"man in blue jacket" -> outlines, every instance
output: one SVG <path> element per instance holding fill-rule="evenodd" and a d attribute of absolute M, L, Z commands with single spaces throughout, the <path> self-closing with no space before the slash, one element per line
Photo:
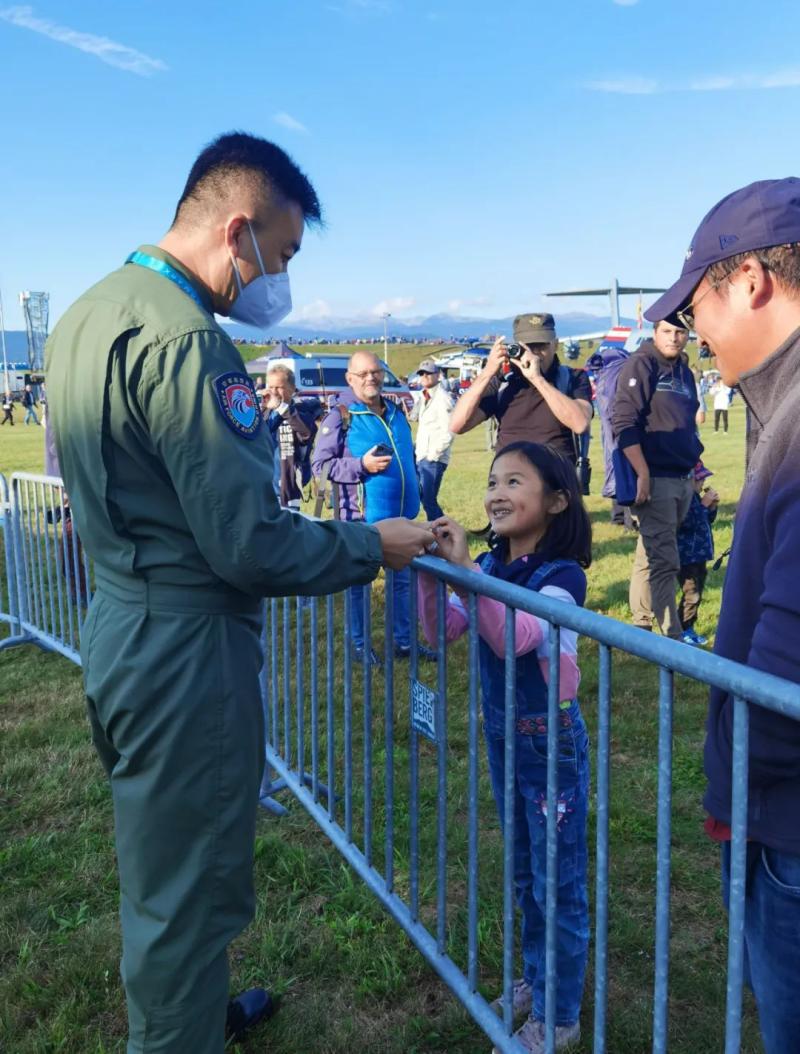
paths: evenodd
<path fill-rule="evenodd" d="M 725 384 L 738 385 L 750 412 L 746 480 L 737 509 L 734 537 L 714 651 L 746 665 L 800 683 L 800 428 L 800 178 L 756 182 L 725 197 L 706 216 L 695 233 L 679 279 L 646 313 L 646 318 L 675 318 L 709 344 Z M 757 1001 L 766 1054 L 800 1050 L 800 721 L 751 705 L 749 749 L 749 799 L 745 928 L 746 970 Z M 705 748 L 707 831 L 722 844 L 723 883 L 729 883 L 732 767 L 732 699 L 727 693 L 711 688 Z"/>
<path fill-rule="evenodd" d="M 351 392 L 344 394 L 323 420 L 312 459 L 312 470 L 315 476 L 333 482 L 339 492 L 339 518 L 348 521 L 365 521 L 371 524 L 400 515 L 412 520 L 419 514 L 420 496 L 411 429 L 404 413 L 396 403 L 384 399 L 382 394 L 385 372 L 379 359 L 372 352 L 358 351 L 351 356 L 346 376 Z M 400 659 L 410 655 L 409 585 L 410 573 L 408 569 L 394 574 L 393 614 L 395 653 Z M 358 586 L 350 589 L 352 641 L 355 659 L 379 666 L 380 660 L 374 651 L 365 652 L 363 608 L 364 587 Z M 422 644 L 418 645 L 420 658 L 435 659 L 436 654 Z"/>

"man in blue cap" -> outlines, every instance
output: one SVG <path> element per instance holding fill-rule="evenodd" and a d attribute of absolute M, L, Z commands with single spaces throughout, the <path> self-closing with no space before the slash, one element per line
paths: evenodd
<path fill-rule="evenodd" d="M 800 547 L 797 543 L 800 513 L 800 178 L 756 182 L 727 196 L 708 213 L 695 233 L 679 279 L 645 314 L 651 320 L 672 319 L 695 331 L 709 346 L 726 385 L 738 385 L 750 412 L 746 481 L 737 509 L 735 532 L 715 646 L 716 653 L 800 684 Z M 745 930 L 746 970 L 757 1001 L 766 1054 L 800 1050 L 800 823 L 800 722 L 758 706 L 750 707 L 749 796 Z M 729 887 L 733 700 L 727 693 L 711 688 L 705 748 L 707 831 L 722 844 L 723 886 Z"/>

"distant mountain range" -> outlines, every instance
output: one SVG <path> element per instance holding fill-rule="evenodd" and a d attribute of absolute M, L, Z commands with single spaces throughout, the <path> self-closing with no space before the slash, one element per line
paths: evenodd
<path fill-rule="evenodd" d="M 332 318 L 275 326 L 267 335 L 234 323 L 223 323 L 225 330 L 234 338 L 260 344 L 270 344 L 279 340 L 292 341 L 319 339 L 340 342 L 355 338 L 382 338 L 383 326 L 381 320 Z M 463 317 L 446 314 L 438 314 L 426 317 L 402 319 L 392 317 L 388 337 L 404 340 L 430 340 L 483 339 L 499 333 L 511 338 L 513 326 L 513 317 L 492 319 Z M 554 315 L 559 336 L 566 337 L 588 332 L 602 332 L 611 327 L 610 317 L 577 312 Z M 27 357 L 27 339 L 25 331 L 7 330 L 5 336 L 8 361 L 24 361 Z M 635 326 L 635 319 L 622 319 L 620 324 Z"/>

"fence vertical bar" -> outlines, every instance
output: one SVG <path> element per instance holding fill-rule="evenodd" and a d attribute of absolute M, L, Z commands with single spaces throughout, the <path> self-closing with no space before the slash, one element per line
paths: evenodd
<path fill-rule="evenodd" d="M 311 653 L 310 676 L 311 706 L 311 739 L 312 793 L 316 803 L 319 799 L 319 700 L 318 696 L 319 688 L 318 679 L 319 655 L 318 632 L 318 599 L 315 595 L 310 601 L 310 637 Z"/>
<path fill-rule="evenodd" d="M 334 624 L 335 612 L 334 595 L 329 595 L 326 599 L 326 695 L 327 765 L 328 813 L 331 823 L 335 820 L 336 810 L 335 781 L 335 731 L 334 698 L 335 671 L 334 666 L 335 653 L 334 648 Z"/>
<path fill-rule="evenodd" d="M 59 572 L 58 560 L 59 544 L 59 533 L 62 521 L 56 514 L 55 499 L 54 495 L 55 487 L 48 483 L 47 488 L 50 521 L 53 530 L 52 549 L 52 560 L 56 585 L 56 604 L 58 615 L 58 638 L 63 644 L 67 644 L 67 638 L 64 619 L 64 593 L 62 585 L 62 576 Z"/>
<path fill-rule="evenodd" d="M 304 623 L 302 603 L 303 598 L 297 597 L 295 601 L 296 637 L 295 672 L 296 690 L 295 696 L 296 702 L 297 771 L 302 780 L 305 772 L 305 656 Z"/>
<path fill-rule="evenodd" d="M 478 708 L 479 660 L 477 622 L 477 594 L 470 592 L 468 598 L 468 611 L 469 625 L 468 634 L 469 670 L 468 703 L 468 941 L 468 979 L 470 991 L 477 992 L 478 976 L 478 761 Z"/>
<path fill-rule="evenodd" d="M 594 1054 L 605 1054 L 606 1047 L 608 959 L 609 848 L 610 756 L 612 663 L 610 646 L 600 644 L 599 662 L 596 834 L 595 977 Z"/>
<path fill-rule="evenodd" d="M 394 790 L 394 608 L 393 600 L 394 592 L 394 572 L 387 568 L 385 573 L 384 602 L 385 645 L 384 650 L 385 696 L 384 718 L 385 730 L 385 786 L 384 790 L 385 810 L 385 879 L 387 890 L 391 892 L 394 888 L 394 837 L 395 833 Z"/>
<path fill-rule="evenodd" d="M 419 736 L 411 720 L 410 726 L 409 761 L 409 835 L 410 839 L 409 860 L 410 911 L 413 922 L 417 922 L 419 917 Z M 417 573 L 412 569 L 410 580 L 409 605 L 411 627 L 409 667 L 409 713 L 413 714 L 413 687 L 418 675 L 418 634 L 416 630 L 418 619 L 417 586 Z"/>
<path fill-rule="evenodd" d="M 344 769 L 345 831 L 348 843 L 352 843 L 352 653 L 351 639 L 352 629 L 352 606 L 355 602 L 348 588 L 345 593 L 344 673 Z"/>
<path fill-rule="evenodd" d="M 438 667 L 436 732 L 437 742 L 437 943 L 440 954 L 446 954 L 447 920 L 447 761 L 448 739 L 446 612 L 447 604 L 447 586 L 442 580 L 437 585 L 437 623 Z"/>
<path fill-rule="evenodd" d="M 363 721 L 364 739 L 363 750 L 364 772 L 364 810 L 363 851 L 368 866 L 372 866 L 372 825 L 373 821 L 372 798 L 372 753 L 373 749 L 372 734 L 372 662 L 371 587 L 365 587 L 363 591 L 364 657 L 363 675 L 364 691 L 364 708 Z"/>
<path fill-rule="evenodd" d="M 22 633 L 21 624 L 23 617 L 20 595 L 20 581 L 22 558 L 17 520 L 17 512 L 12 497 L 12 490 L 6 478 L 0 474 L 0 487 L 2 491 L 2 500 L 5 508 L 3 530 L 6 576 L 8 595 L 11 636 L 18 636 Z"/>
<path fill-rule="evenodd" d="M 291 656 L 290 652 L 291 626 L 290 601 L 288 597 L 283 597 L 283 623 L 282 632 L 283 654 L 283 694 L 284 726 L 283 730 L 284 740 L 284 759 L 287 765 L 291 768 Z"/>
<path fill-rule="evenodd" d="M 505 682 L 504 705 L 505 709 L 503 837 L 503 1020 L 507 1035 L 511 1035 L 513 1028 L 514 931 L 515 917 L 514 890 L 514 858 L 515 838 L 516 752 L 516 611 L 506 605 L 505 616 Z"/>
<path fill-rule="evenodd" d="M 74 577 L 70 572 L 70 563 L 68 545 L 68 537 L 66 513 L 63 488 L 59 488 L 59 521 L 61 525 L 61 543 L 64 574 L 66 585 L 66 605 L 67 625 L 69 636 L 69 647 L 75 650 L 75 599 L 73 593 L 73 583 Z"/>
<path fill-rule="evenodd" d="M 79 541 L 70 509 L 69 513 L 73 577 L 77 595 L 77 626 L 79 643 L 81 638 L 85 614 L 89 601 L 89 576 L 81 573 L 81 557 Z M 84 589 L 87 594 L 84 598 Z"/>
<path fill-rule="evenodd" d="M 276 752 L 280 752 L 280 723 L 279 718 L 280 710 L 279 677 L 278 625 L 279 621 L 277 598 L 271 598 L 269 602 L 270 610 L 270 668 L 272 715 L 272 744 Z"/>
<path fill-rule="evenodd" d="M 30 503 L 30 490 L 28 480 L 23 480 L 25 495 L 23 501 L 23 516 L 21 520 L 22 533 L 26 544 L 26 566 L 28 570 L 27 578 L 29 582 L 32 602 L 28 606 L 29 613 L 32 617 L 32 621 L 38 626 L 42 624 L 39 599 L 38 584 L 38 563 L 34 554 L 33 521 Z"/>
<path fill-rule="evenodd" d="M 264 741 L 268 744 L 272 743 L 271 726 L 271 708 L 269 694 L 269 655 L 268 651 L 269 633 L 269 604 L 267 600 L 263 600 L 261 606 L 261 632 L 260 639 L 262 659 L 262 663 L 259 673 L 259 686 L 264 724 Z"/>
<path fill-rule="evenodd" d="M 48 607 L 49 591 L 47 583 L 49 582 L 49 564 L 46 551 L 47 539 L 47 529 L 46 518 L 43 514 L 39 489 L 42 485 L 34 482 L 33 488 L 35 515 L 36 549 L 36 559 L 39 578 L 42 620 L 40 624 L 46 633 L 48 632 Z M 53 637 L 52 625 L 49 632 Z"/>
<path fill-rule="evenodd" d="M 545 1048 L 546 1054 L 555 1054 L 556 1002 L 557 978 L 557 908 L 558 886 L 558 777 L 560 698 L 560 626 L 551 623 L 549 634 L 549 666 L 547 740 L 547 761 L 546 876 L 546 911 Z"/>
<path fill-rule="evenodd" d="M 653 1054 L 666 1054 L 668 1037 L 669 926 L 670 921 L 671 798 L 673 700 L 673 673 L 660 666 L 659 715 L 657 837 L 656 920 L 654 1007 L 653 1042 Z"/>
<path fill-rule="evenodd" d="M 733 701 L 732 792 L 729 901 L 729 929 L 726 1013 L 725 1054 L 739 1054 L 741 1034 L 746 876 L 747 860 L 747 837 L 749 746 L 749 714 L 747 701 L 737 696 Z"/>

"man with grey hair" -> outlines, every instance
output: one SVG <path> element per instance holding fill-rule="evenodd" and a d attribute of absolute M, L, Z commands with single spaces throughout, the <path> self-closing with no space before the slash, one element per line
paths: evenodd
<path fill-rule="evenodd" d="M 332 481 L 338 494 L 337 516 L 345 521 L 375 524 L 400 515 L 412 521 L 419 513 L 420 499 L 411 429 L 404 412 L 395 402 L 384 398 L 382 393 L 385 371 L 382 363 L 371 351 L 357 351 L 350 357 L 346 378 L 351 390 L 344 393 L 322 421 L 312 460 L 314 476 Z M 395 654 L 398 658 L 409 658 L 411 634 L 416 628 L 410 626 L 409 607 L 410 575 L 408 569 L 394 573 L 393 605 Z M 364 586 L 355 586 L 350 590 L 352 638 L 355 659 L 380 666 L 379 656 L 365 645 L 364 618 Z M 421 658 L 435 659 L 435 653 L 419 643 L 418 652 Z"/>
<path fill-rule="evenodd" d="M 281 363 L 269 368 L 267 375 L 268 396 L 265 402 L 266 420 L 275 445 L 276 473 L 275 482 L 276 492 L 283 507 L 299 510 L 302 502 L 302 486 L 310 479 L 310 451 L 316 431 L 316 423 L 311 409 L 295 399 L 296 387 L 295 374 L 291 368 Z"/>

